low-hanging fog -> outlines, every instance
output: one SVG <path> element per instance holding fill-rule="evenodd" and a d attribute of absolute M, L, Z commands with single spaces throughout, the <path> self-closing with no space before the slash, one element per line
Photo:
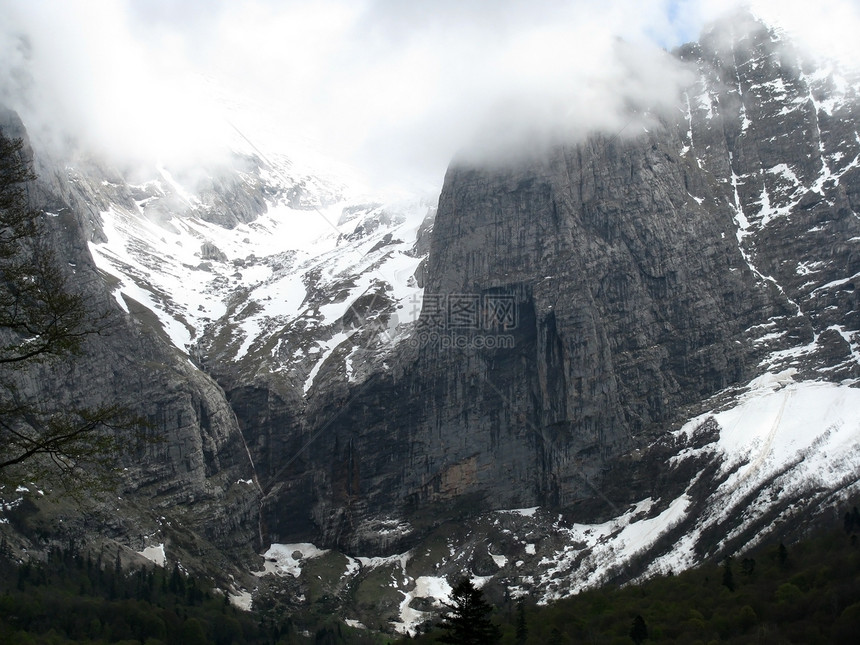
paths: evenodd
<path fill-rule="evenodd" d="M 299 156 L 307 148 L 356 167 L 371 185 L 438 187 L 452 157 L 481 162 L 534 151 L 544 143 L 598 129 L 614 135 L 647 112 L 670 108 L 691 73 L 665 51 L 696 37 L 703 25 L 731 7 L 726 1 L 546 0 L 438 0 L 431 2 L 392 0 L 334 0 L 281 2 L 260 0 L 169 2 L 165 0 L 0 1 L 0 101 L 20 113 L 37 144 L 61 154 L 83 149 L 124 165 L 162 163 L 189 165 L 217 158 L 237 131 L 262 148 Z M 860 8 L 850 0 L 830 0 L 816 4 L 785 0 L 751 3 L 753 11 L 797 34 L 806 46 L 849 61 L 860 59 L 856 37 Z"/>

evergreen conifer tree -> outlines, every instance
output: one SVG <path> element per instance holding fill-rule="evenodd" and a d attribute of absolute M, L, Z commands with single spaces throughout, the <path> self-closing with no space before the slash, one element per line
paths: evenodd
<path fill-rule="evenodd" d="M 637 645 L 641 645 L 648 637 L 647 625 L 643 617 L 638 613 L 634 618 L 631 626 L 630 637 Z"/>
<path fill-rule="evenodd" d="M 723 569 L 722 583 L 728 590 L 733 592 L 735 589 L 734 577 L 733 575 L 731 557 L 727 557 L 724 562 Z"/>
<path fill-rule="evenodd" d="M 493 608 L 485 599 L 482 592 L 474 586 L 469 579 L 465 578 L 454 586 L 451 596 L 451 603 L 446 605 L 448 609 L 443 616 L 441 626 L 446 632 L 438 641 L 454 645 L 490 645 L 500 642 L 500 630 L 490 619 Z"/>
<path fill-rule="evenodd" d="M 517 645 L 526 645 L 528 634 L 528 630 L 525 613 L 525 607 L 523 601 L 519 600 L 517 604 L 516 631 L 515 633 Z"/>

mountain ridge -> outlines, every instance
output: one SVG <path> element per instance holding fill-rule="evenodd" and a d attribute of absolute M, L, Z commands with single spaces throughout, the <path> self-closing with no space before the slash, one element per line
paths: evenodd
<path fill-rule="evenodd" d="M 128 492 L 136 505 L 157 502 L 158 513 L 124 510 L 130 524 L 146 516 L 147 538 L 130 526 L 107 531 L 129 557 L 159 542 L 171 556 L 192 559 L 194 551 L 243 555 L 231 569 L 233 592 L 280 584 L 300 595 L 302 563 L 343 559 L 343 578 L 327 582 L 347 607 L 375 569 L 404 574 L 383 603 L 393 614 L 374 623 L 407 631 L 429 615 L 411 605 L 457 572 L 468 571 L 492 584 L 549 599 L 592 585 L 636 562 L 641 575 L 695 563 L 753 542 L 769 526 L 811 513 L 856 489 L 856 386 L 860 375 L 856 280 L 860 270 L 860 134 L 860 83 L 806 60 L 783 35 L 745 15 L 720 23 L 674 53 L 695 71 L 693 84 L 679 97 L 677 113 L 659 114 L 620 137 L 608 132 L 553 147 L 541 158 L 493 169 L 452 164 L 436 206 L 421 196 L 396 203 L 347 195 L 348 187 L 292 171 L 288 159 L 246 150 L 231 168 L 189 185 L 166 169 L 147 183 L 130 183 L 115 172 L 40 163 L 41 209 L 57 215 L 56 245 L 87 280 L 88 295 L 126 314 L 116 345 L 94 349 L 97 388 L 120 398 L 129 391 L 148 392 L 143 408 L 169 440 L 167 449 L 148 449 L 130 469 Z M 291 239 L 291 221 L 316 221 L 322 242 Z M 266 558 L 284 561 L 284 579 L 251 576 L 264 568 L 258 556 L 275 543 Z M 817 399 L 833 404 L 811 418 L 795 403 Z M 144 355 L 151 365 L 135 375 L 135 359 Z M 55 386 L 77 391 L 73 380 L 53 380 Z M 107 376 L 118 354 L 126 366 Z M 162 512 L 184 527 L 168 530 Z M 222 528 L 211 521 L 234 515 Z M 816 461 L 825 451 L 839 460 Z"/>

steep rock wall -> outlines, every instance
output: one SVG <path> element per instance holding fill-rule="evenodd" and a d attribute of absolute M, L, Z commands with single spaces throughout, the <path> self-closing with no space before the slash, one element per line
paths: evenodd
<path fill-rule="evenodd" d="M 391 518 L 409 518 L 418 534 L 424 521 L 476 509 L 539 505 L 587 511 L 609 491 L 623 503 L 627 470 L 622 455 L 648 443 L 708 396 L 772 368 L 791 366 L 816 378 L 856 377 L 856 280 L 858 256 L 857 176 L 860 151 L 856 89 L 829 70 L 813 66 L 779 35 L 743 13 L 715 26 L 699 42 L 676 52 L 696 70 L 699 79 L 679 98 L 677 113 L 654 117 L 646 131 L 596 134 L 580 143 L 556 147 L 541 158 L 487 170 L 454 164 L 445 179 L 426 268 L 424 306 L 416 334 L 382 372 L 355 386 L 313 392 L 303 412 L 299 444 L 264 500 L 264 515 L 273 540 L 298 537 L 299 517 L 312 519 L 323 542 L 347 547 L 393 548 L 411 536 L 410 528 L 385 532 Z M 513 320 L 485 319 L 500 298 L 513 307 Z M 778 353 L 799 345 L 807 350 Z"/>
<path fill-rule="evenodd" d="M 82 355 L 69 361 L 36 366 L 27 377 L 24 395 L 84 406 L 118 404 L 150 424 L 144 431 L 152 440 L 123 441 L 129 449 L 123 460 L 122 488 L 116 492 L 138 508 L 140 514 L 121 514 L 106 524 L 89 528 L 138 549 L 142 533 L 151 532 L 164 518 L 222 548 L 240 551 L 258 542 L 259 495 L 255 487 L 239 481 L 254 479 L 253 467 L 234 414 L 219 386 L 166 343 L 157 323 L 146 325 L 148 309 L 126 298 L 127 315 L 117 305 L 91 257 L 86 241 L 99 233 L 96 222 L 99 192 L 112 189 L 80 176 L 64 179 L 63 169 L 47 158 L 35 159 L 39 178 L 30 191 L 32 206 L 44 213 L 45 235 L 50 238 L 49 246 L 69 273 L 69 284 L 86 298 L 94 317 L 108 311 L 109 323 L 104 332 L 87 340 Z M 27 138 L 18 116 L 5 110 L 0 119 L 0 128 L 6 136 Z M 92 508 L 82 507 L 80 521 L 86 524 L 89 513 L 113 515 L 111 508 L 102 508 L 103 499 L 96 497 Z"/>

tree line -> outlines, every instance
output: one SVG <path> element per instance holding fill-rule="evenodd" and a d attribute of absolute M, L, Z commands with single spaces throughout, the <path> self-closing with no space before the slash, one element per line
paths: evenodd
<path fill-rule="evenodd" d="M 804 539 L 792 544 L 776 542 L 683 572 L 658 576 L 640 584 L 594 589 L 542 607 L 527 599 L 512 600 L 509 606 L 492 607 L 479 592 L 457 587 L 442 620 L 427 627 L 424 633 L 399 640 L 400 645 L 426 643 L 529 645 L 562 645 L 578 643 L 608 643 L 622 645 L 649 643 L 839 643 L 860 642 L 860 515 L 855 508 L 847 511 L 837 526 L 819 528 Z"/>

